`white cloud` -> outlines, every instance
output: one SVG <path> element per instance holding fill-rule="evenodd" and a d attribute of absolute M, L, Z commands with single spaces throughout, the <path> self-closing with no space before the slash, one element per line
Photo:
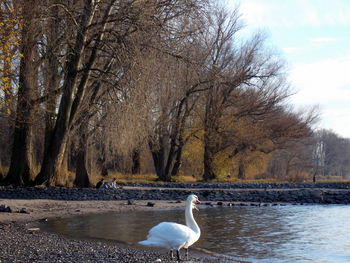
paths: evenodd
<path fill-rule="evenodd" d="M 300 48 L 296 47 L 286 47 L 282 48 L 282 52 L 283 51 L 286 53 L 292 53 L 296 52 L 300 50 Z"/>
<path fill-rule="evenodd" d="M 240 9 L 243 18 L 247 23 L 248 25 L 256 27 L 279 27 L 294 28 L 304 26 L 318 27 L 328 25 L 328 26 L 341 25 L 345 26 L 350 24 L 350 1 L 346 0 L 338 0 L 336 1 L 324 0 L 246 0 L 240 0 Z M 230 0 L 229 3 L 234 3 L 235 1 Z"/>
<path fill-rule="evenodd" d="M 318 38 L 313 38 L 309 39 L 310 42 L 315 43 L 324 43 L 337 42 L 343 40 L 342 38 L 338 38 L 326 37 L 320 37 Z"/>
<path fill-rule="evenodd" d="M 347 138 L 350 138 L 350 109 L 348 108 L 335 109 L 329 108 L 325 108 L 322 115 L 322 119 L 320 125 L 321 127 L 333 130 L 334 131 L 340 135 Z"/>
<path fill-rule="evenodd" d="M 333 59 L 329 59 L 307 64 L 294 65 L 291 71 L 290 78 L 296 87 L 301 89 L 302 96 L 300 96 L 303 101 L 307 100 L 311 101 L 315 100 L 323 102 L 332 100 L 333 96 L 335 98 L 350 99 L 350 78 L 348 77 L 350 65 L 350 55 L 344 57 Z M 349 95 L 349 97 L 340 96 L 345 94 Z M 345 89 L 347 85 L 348 89 Z"/>
<path fill-rule="evenodd" d="M 307 64 L 294 65 L 291 71 L 290 80 L 297 91 L 297 94 L 293 96 L 292 101 L 295 105 L 303 106 L 306 105 L 321 105 L 322 119 L 321 124 L 325 127 L 334 130 L 343 136 L 350 138 L 350 79 L 348 76 L 350 65 L 350 54 L 340 58 L 323 60 Z"/>
<path fill-rule="evenodd" d="M 295 87 L 300 90 L 298 97 L 302 102 L 309 103 L 321 103 L 330 102 L 334 100 L 349 100 L 350 96 L 350 80 L 348 76 L 350 65 L 350 57 L 337 59 L 330 59 L 308 64 L 294 66 L 291 73 L 290 78 Z M 348 89 L 344 88 L 348 85 Z"/>

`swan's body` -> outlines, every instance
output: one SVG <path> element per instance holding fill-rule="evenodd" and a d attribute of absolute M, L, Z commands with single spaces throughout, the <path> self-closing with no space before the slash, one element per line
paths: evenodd
<path fill-rule="evenodd" d="M 150 229 L 146 240 L 138 242 L 139 244 L 148 246 L 161 247 L 165 248 L 170 249 L 172 257 L 172 251 L 176 249 L 177 253 L 178 259 L 180 259 L 179 252 L 181 248 L 186 248 L 186 256 L 188 256 L 188 247 L 195 243 L 199 239 L 200 235 L 200 229 L 195 221 L 193 216 L 192 209 L 196 208 L 195 204 L 200 203 L 197 196 L 193 195 L 189 195 L 186 201 L 185 215 L 186 221 L 186 225 L 170 222 L 163 222 L 157 225 Z"/>

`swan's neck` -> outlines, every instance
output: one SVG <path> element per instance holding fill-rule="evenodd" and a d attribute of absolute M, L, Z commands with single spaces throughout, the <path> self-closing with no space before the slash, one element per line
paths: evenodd
<path fill-rule="evenodd" d="M 198 225 L 194 219 L 192 210 L 192 206 L 191 202 L 187 202 L 185 212 L 186 225 L 194 231 L 195 233 L 200 234 L 200 229 Z"/>

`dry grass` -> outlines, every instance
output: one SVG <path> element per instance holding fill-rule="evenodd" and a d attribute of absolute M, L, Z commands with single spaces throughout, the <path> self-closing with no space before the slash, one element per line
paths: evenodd
<path fill-rule="evenodd" d="M 0 164 L 0 176 L 3 175 L 7 174 L 7 173 L 9 169 L 9 167 L 7 166 L 1 166 Z"/>
<path fill-rule="evenodd" d="M 97 176 L 90 176 L 90 181 L 94 184 L 103 177 L 105 181 L 109 181 L 113 179 L 114 178 L 116 178 L 117 183 L 121 184 L 124 183 L 152 183 L 156 182 L 157 178 L 158 177 L 154 174 L 131 174 L 113 173 L 109 173 L 107 177 Z"/>
<path fill-rule="evenodd" d="M 116 178 L 118 184 L 129 183 L 154 183 L 156 182 L 161 184 L 163 182 L 157 181 L 158 177 L 154 174 L 125 174 L 114 172 L 108 174 L 108 176 L 103 178 L 108 182 L 114 178 Z M 304 176 L 301 178 L 293 178 L 281 180 L 271 178 L 257 179 L 248 179 L 242 180 L 237 178 L 233 176 L 229 178 L 227 176 L 223 176 L 211 182 L 218 183 L 277 183 L 300 182 L 312 182 L 311 176 Z M 343 178 L 339 176 L 317 176 L 317 182 L 340 183 L 350 183 L 350 178 Z M 173 182 L 184 183 L 190 183 L 201 182 L 202 178 L 199 176 L 184 175 L 180 175 L 172 178 Z M 68 172 L 68 181 L 66 185 L 68 187 L 72 187 L 75 177 L 75 172 Z M 103 176 L 92 174 L 89 179 L 94 186 Z M 0 166 L 0 178 L 5 175 L 8 171 L 9 167 L 4 166 Z"/>
<path fill-rule="evenodd" d="M 173 181 L 175 182 L 186 183 L 193 183 L 199 181 L 198 178 L 191 176 L 180 175 L 178 176 L 173 177 Z"/>
<path fill-rule="evenodd" d="M 338 176 L 318 176 L 317 178 L 317 182 L 323 182 L 340 183 L 349 183 L 350 181 L 350 179 L 349 178 L 345 178 Z"/>

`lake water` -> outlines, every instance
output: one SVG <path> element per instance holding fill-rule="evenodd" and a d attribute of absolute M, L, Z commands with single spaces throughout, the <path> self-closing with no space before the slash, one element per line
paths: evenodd
<path fill-rule="evenodd" d="M 350 206 L 334 205 L 318 205 L 296 206 L 289 205 L 285 206 L 257 207 L 224 207 L 202 208 L 198 211 L 194 211 L 195 218 L 201 229 L 202 233 L 201 238 L 194 246 L 228 256 L 239 262 L 314 262 L 321 263 L 350 262 Z M 51 220 L 41 226 L 45 230 L 60 233 L 70 237 L 87 239 L 103 239 L 110 242 L 117 242 L 127 244 L 138 248 L 137 242 L 146 238 L 148 230 L 157 223 L 164 221 L 170 221 L 184 223 L 184 210 L 170 210 L 160 211 L 154 210 L 152 211 L 135 211 L 123 213 L 114 213 L 74 217 L 74 218 Z"/>

